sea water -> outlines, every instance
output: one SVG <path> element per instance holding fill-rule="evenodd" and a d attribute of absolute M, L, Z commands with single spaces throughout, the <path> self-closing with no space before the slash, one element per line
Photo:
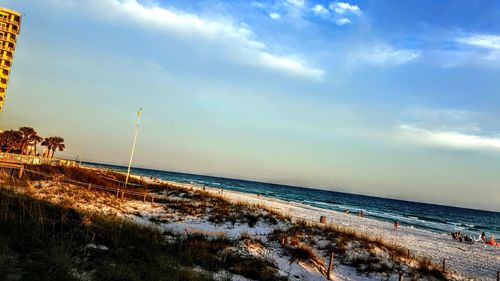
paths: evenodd
<path fill-rule="evenodd" d="M 500 239 L 500 212 L 495 212 L 423 203 L 384 198 L 308 188 L 250 181 L 192 174 L 137 168 L 132 168 L 132 173 L 137 175 L 181 183 L 189 183 L 253 194 L 258 194 L 291 202 L 295 202 L 328 210 L 343 211 L 348 210 L 351 214 L 362 210 L 365 216 L 378 220 L 392 222 L 397 220 L 403 225 L 444 233 L 448 233 L 459 230 L 476 236 L 485 231 L 489 237 L 491 233 Z M 120 166 L 90 163 L 85 163 L 84 165 L 94 167 L 109 169 L 126 173 L 127 168 Z"/>

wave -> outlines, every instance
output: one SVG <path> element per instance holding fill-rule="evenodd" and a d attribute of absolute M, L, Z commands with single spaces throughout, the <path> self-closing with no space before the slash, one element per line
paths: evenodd
<path fill-rule="evenodd" d="M 483 231 L 500 236 L 500 213 L 474 210 L 428 204 L 381 198 L 305 188 L 254 182 L 182 173 L 133 168 L 133 173 L 145 176 L 153 176 L 171 181 L 182 183 L 192 182 L 216 188 L 221 188 L 254 194 L 261 194 L 273 198 L 277 198 L 290 202 L 296 202 L 323 209 L 340 211 L 347 209 L 352 212 L 363 211 L 367 217 L 388 222 L 397 220 L 409 226 L 414 226 L 419 228 L 436 230 L 442 232 L 448 232 L 457 229 L 463 229 L 476 232 Z M 116 170 L 123 170 L 123 167 L 88 163 L 85 165 Z"/>

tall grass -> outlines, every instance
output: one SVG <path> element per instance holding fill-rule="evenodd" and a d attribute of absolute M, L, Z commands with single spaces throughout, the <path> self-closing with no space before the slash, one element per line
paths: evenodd
<path fill-rule="evenodd" d="M 139 225 L 128 220 L 93 214 L 84 214 L 70 208 L 52 204 L 0 188 L 0 270 L 0 279 L 6 279 L 21 275 L 21 280 L 79 280 L 85 275 L 91 276 L 91 280 L 142 280 L 213 280 L 212 273 L 222 270 L 252 278 L 263 280 L 280 280 L 275 266 L 255 257 L 246 257 L 233 250 L 235 242 L 224 238 L 214 240 L 198 235 L 184 237 L 160 231 L 156 228 Z M 165 235 L 176 237 L 172 242 L 166 242 Z M 102 247 L 88 247 L 90 241 Z M 194 270 L 195 266 L 204 270 Z"/>

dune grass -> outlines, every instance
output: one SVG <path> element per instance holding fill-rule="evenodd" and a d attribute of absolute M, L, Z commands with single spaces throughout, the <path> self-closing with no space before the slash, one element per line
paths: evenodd
<path fill-rule="evenodd" d="M 142 226 L 127 220 L 111 217 L 82 213 L 67 207 L 55 205 L 4 189 L 0 189 L 0 280 L 142 280 L 214 280 L 213 273 L 222 270 L 261 280 L 279 280 L 275 266 L 254 257 L 240 257 L 236 251 L 231 251 L 234 242 L 224 238 L 214 240 L 199 235 L 181 236 L 163 232 L 153 227 Z"/>
<path fill-rule="evenodd" d="M 100 280 L 139 280 L 137 276 L 145 276 L 151 280 L 164 280 L 157 276 L 167 275 L 172 276 L 168 280 L 183 280 L 180 276 L 190 276 L 189 280 L 211 280 L 211 272 L 222 270 L 259 280 L 276 280 L 280 278 L 276 267 L 271 260 L 248 256 L 244 257 L 234 251 L 235 241 L 221 238 L 215 241 L 201 236 L 190 236 L 188 240 L 170 233 L 163 233 L 153 228 L 147 228 L 112 217 L 94 217 L 90 214 L 80 214 L 70 208 L 71 202 L 64 207 L 38 202 L 37 208 L 28 208 L 29 212 L 25 210 L 26 203 L 20 203 L 12 210 L 21 209 L 23 216 L 15 215 L 13 220 L 23 222 L 25 214 L 36 217 L 28 226 L 28 232 L 41 234 L 43 243 L 49 245 L 45 254 L 55 258 L 53 267 L 45 265 L 31 268 L 53 268 L 51 275 L 84 272 L 90 272 Z M 203 217 L 215 225 L 245 223 L 253 228 L 258 222 L 277 227 L 267 238 L 271 241 L 287 240 L 281 247 L 293 260 L 312 261 L 320 266 L 324 266 L 324 261 L 332 251 L 336 254 L 336 260 L 353 267 L 366 274 L 375 273 L 393 274 L 404 271 L 406 276 L 411 278 L 430 277 L 436 280 L 446 280 L 446 277 L 430 259 L 424 257 L 408 256 L 408 249 L 390 243 L 379 237 L 357 232 L 351 228 L 334 225 L 323 225 L 294 219 L 269 207 L 229 201 L 222 196 L 208 192 L 172 185 L 156 184 L 143 186 L 149 190 L 167 194 L 166 198 L 156 201 L 176 214 Z M 52 174 L 61 174 L 74 180 L 115 187 L 115 182 L 105 180 L 95 171 L 87 169 L 62 167 L 39 166 L 33 169 Z M 12 241 L 0 235 L 0 268 L 20 268 L 18 258 L 26 256 L 12 250 Z M 29 186 L 31 181 L 46 179 L 33 174 L 21 180 L 5 177 L 5 185 Z M 109 250 L 86 249 L 85 245 L 90 241 L 95 244 L 105 245 Z M 91 226 L 82 226 L 80 221 L 86 216 L 92 216 Z M 118 178 L 120 174 L 107 172 L 106 177 Z M 30 268 L 25 269 L 21 266 L 21 271 L 29 275 Z M 31 258 L 44 256 L 31 254 Z M 165 236 L 171 237 L 166 244 Z M 35 200 L 25 197 L 23 201 Z M 38 250 L 46 249 L 40 244 Z M 66 226 L 68 219 L 73 222 Z M 31 213 L 38 209 L 43 211 Z M 150 220 L 155 223 L 156 217 Z"/>

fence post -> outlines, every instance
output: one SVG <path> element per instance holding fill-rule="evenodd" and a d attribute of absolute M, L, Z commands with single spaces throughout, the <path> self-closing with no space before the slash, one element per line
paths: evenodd
<path fill-rule="evenodd" d="M 500 281 L 500 271 L 497 271 L 497 281 Z"/>
<path fill-rule="evenodd" d="M 151 199 L 151 204 L 154 204 L 154 196 L 152 196 Z"/>
<path fill-rule="evenodd" d="M 24 170 L 24 166 L 21 166 L 20 170 L 19 171 L 19 178 L 22 178 Z"/>
<path fill-rule="evenodd" d="M 147 193 L 144 193 L 143 202 L 145 202 Z"/>
<path fill-rule="evenodd" d="M 124 191 L 122 191 L 121 198 L 123 201 L 124 197 Z"/>
<path fill-rule="evenodd" d="M 327 279 L 330 280 L 331 280 L 331 274 L 334 258 L 334 253 L 333 250 L 330 256 L 329 264 L 327 272 Z"/>
<path fill-rule="evenodd" d="M 442 268 L 442 272 L 445 273 L 446 271 L 446 258 L 443 258 Z"/>
<path fill-rule="evenodd" d="M 402 281 L 403 281 L 403 273 L 399 273 L 399 279 L 397 280 Z"/>
<path fill-rule="evenodd" d="M 410 249 L 408 249 L 407 252 L 407 257 L 409 260 L 410 256 Z"/>
<path fill-rule="evenodd" d="M 120 189 L 117 189 L 116 197 L 120 196 L 119 195 Z"/>

